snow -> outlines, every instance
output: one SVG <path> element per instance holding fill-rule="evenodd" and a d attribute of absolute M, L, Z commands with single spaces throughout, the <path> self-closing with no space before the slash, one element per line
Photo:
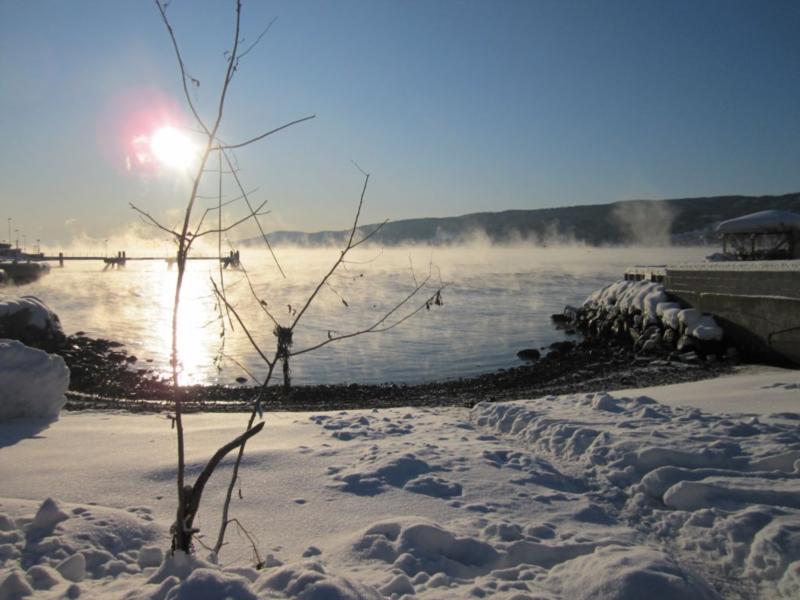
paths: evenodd
<path fill-rule="evenodd" d="M 473 598 L 623 599 L 632 598 L 797 598 L 800 591 L 800 421 L 800 371 L 750 368 L 715 380 L 648 389 L 546 397 L 460 408 L 366 410 L 268 414 L 266 430 L 250 442 L 241 472 L 241 498 L 235 493 L 231 511 L 256 541 L 263 568 L 257 570 L 250 542 L 232 525 L 219 558 L 197 544 L 195 555 L 169 554 L 169 528 L 174 516 L 174 433 L 164 416 L 101 412 L 63 414 L 60 420 L 31 433 L 19 420 L 0 424 L 0 599 L 27 593 L 46 599 L 69 597 L 145 599 L 268 598 L 343 600 L 413 597 L 424 599 Z M 242 432 L 243 414 L 194 414 L 186 416 L 188 469 L 191 479 L 217 447 Z M 214 540 L 230 462 L 209 481 L 197 522 L 206 545 Z"/>
<path fill-rule="evenodd" d="M 643 280 L 637 281 L 619 280 L 595 291 L 584 302 L 585 306 L 597 308 L 608 314 L 619 314 L 629 315 L 637 312 L 642 313 L 647 322 L 656 323 L 659 319 L 663 325 L 704 341 L 722 340 L 724 334 L 723 330 L 716 322 L 713 316 L 703 314 L 700 310 L 689 308 L 680 310 L 680 305 L 669 301 L 663 285 L 658 283 Z"/>
<path fill-rule="evenodd" d="M 657 312 L 659 304 L 666 303 L 668 299 L 662 284 L 643 280 L 639 281 L 620 280 L 594 291 L 583 304 L 601 307 L 612 313 L 619 312 L 625 314 L 630 314 L 637 310 L 647 317 L 654 318 L 658 316 Z"/>
<path fill-rule="evenodd" d="M 64 395 L 69 386 L 69 371 L 61 357 L 48 354 L 44 351 L 28 347 L 18 341 L 0 339 L 0 422 L 20 418 L 51 419 L 57 418 L 66 400 Z"/>
<path fill-rule="evenodd" d="M 717 232 L 725 234 L 766 232 L 783 231 L 794 229 L 800 230 L 800 214 L 788 211 L 778 210 L 765 210 L 725 221 L 722 222 L 717 225 Z"/>

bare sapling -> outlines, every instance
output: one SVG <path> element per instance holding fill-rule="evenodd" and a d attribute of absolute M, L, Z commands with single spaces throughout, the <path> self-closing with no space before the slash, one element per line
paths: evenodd
<path fill-rule="evenodd" d="M 269 308 L 270 304 L 257 294 L 244 266 L 242 270 L 248 282 L 253 299 L 273 325 L 274 350 L 265 352 L 255 333 L 256 329 L 243 318 L 241 311 L 228 300 L 222 287 L 212 280 L 213 289 L 219 300 L 234 317 L 253 348 L 264 363 L 265 371 L 258 394 L 254 400 L 245 431 L 251 430 L 257 416 L 262 414 L 265 395 L 276 369 L 280 363 L 283 375 L 283 385 L 285 392 L 290 388 L 289 363 L 291 358 L 311 352 L 340 341 L 372 333 L 386 332 L 397 327 L 422 311 L 443 305 L 441 293 L 445 285 L 440 278 L 434 281 L 431 265 L 424 278 L 417 278 L 412 268 L 411 274 L 413 283 L 406 295 L 397 300 L 391 307 L 362 328 L 335 335 L 329 331 L 327 337 L 304 348 L 293 350 L 294 333 L 304 316 L 323 290 L 330 287 L 330 280 L 342 266 L 346 264 L 348 255 L 355 249 L 371 240 L 382 229 L 386 221 L 357 237 L 361 231 L 359 223 L 370 176 L 362 171 L 364 179 L 353 223 L 347 235 L 347 241 L 331 265 L 299 308 L 290 310 L 291 321 L 282 324 Z M 229 519 L 230 506 L 247 440 L 243 439 L 238 450 L 226 493 L 219 532 L 213 549 L 217 554 L 223 548 L 227 526 L 234 520 Z M 348 303 L 340 297 L 346 307 Z"/>
<path fill-rule="evenodd" d="M 186 481 L 186 433 L 183 415 L 183 392 L 179 377 L 181 370 L 178 337 L 183 282 L 193 245 L 204 236 L 217 235 L 217 252 L 222 260 L 222 237 L 247 221 L 255 223 L 280 275 L 286 277 L 262 225 L 266 201 L 258 203 L 253 200 L 254 190 L 247 191 L 241 181 L 234 152 L 299 123 L 312 119 L 314 115 L 303 117 L 236 143 L 224 143 L 218 135 L 224 119 L 226 102 L 230 86 L 243 58 L 261 41 L 269 26 L 246 48 L 241 35 L 241 0 L 234 0 L 235 18 L 234 33 L 230 48 L 225 54 L 225 69 L 211 121 L 203 120 L 189 90 L 199 87 L 199 82 L 188 73 L 176 36 L 167 14 L 168 1 L 154 0 L 162 21 L 167 30 L 179 69 L 184 97 L 197 125 L 197 134 L 202 141 L 191 180 L 189 194 L 182 211 L 182 218 L 177 227 L 169 227 L 138 207 L 131 205 L 143 220 L 168 235 L 176 244 L 176 277 L 172 309 L 170 365 L 177 447 L 177 466 L 176 470 L 177 502 L 176 517 L 172 530 L 172 551 L 193 552 L 193 539 L 198 532 L 195 523 L 206 484 L 225 456 L 234 451 L 236 455 L 222 510 L 222 520 L 213 550 L 219 553 L 223 546 L 228 525 L 241 523 L 229 516 L 232 494 L 239 476 L 241 461 L 248 441 L 263 429 L 264 422 L 255 423 L 261 417 L 267 388 L 277 367 L 281 367 L 284 389 L 290 389 L 290 359 L 339 341 L 361 335 L 388 331 L 427 308 L 441 304 L 442 283 L 433 284 L 432 267 L 425 278 L 416 278 L 408 293 L 386 312 L 363 327 L 348 333 L 332 335 L 305 348 L 293 349 L 294 332 L 323 289 L 331 288 L 330 279 L 345 263 L 350 252 L 373 238 L 384 224 L 379 225 L 364 234 L 359 222 L 370 175 L 363 172 L 364 180 L 354 220 L 346 242 L 339 255 L 299 308 L 290 313 L 291 319 L 284 324 L 272 313 L 266 300 L 258 296 L 245 268 L 240 267 L 255 301 L 273 325 L 271 342 L 275 350 L 263 351 L 264 341 L 256 336 L 238 308 L 228 299 L 222 267 L 216 280 L 211 276 L 211 285 L 218 302 L 223 328 L 226 315 L 230 326 L 238 325 L 264 364 L 264 373 L 260 376 L 247 372 L 260 383 L 244 432 L 214 452 L 193 484 Z M 215 171 L 220 175 L 215 205 L 202 211 L 198 208 L 201 186 L 206 175 Z M 246 216 L 224 226 L 223 211 L 236 202 L 246 207 Z M 223 175 L 231 178 L 238 192 L 237 197 L 223 202 Z M 208 167 L 209 159 L 216 153 L 216 170 Z M 205 226 L 216 211 L 216 226 Z"/>

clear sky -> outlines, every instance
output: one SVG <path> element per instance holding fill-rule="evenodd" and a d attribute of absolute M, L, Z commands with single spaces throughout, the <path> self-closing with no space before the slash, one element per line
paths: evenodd
<path fill-rule="evenodd" d="M 318 117 L 239 152 L 242 180 L 250 187 L 261 186 L 255 198 L 271 200 L 267 228 L 313 230 L 348 226 L 361 181 L 353 160 L 372 174 L 365 221 L 607 202 L 623 199 L 794 192 L 800 190 L 800 5 L 797 1 L 679 0 L 528 1 L 368 0 L 244 2 L 243 38 L 250 43 L 275 16 L 277 20 L 260 45 L 244 58 L 233 84 L 221 136 L 232 143 L 310 113 Z M 169 221 L 188 194 L 187 176 L 171 169 L 125 169 L 126 143 L 147 114 L 167 111 L 173 119 L 187 117 L 170 42 L 153 3 L 145 1 L 3 1 L 0 9 L 0 238 L 7 237 L 7 218 L 31 240 L 65 243 L 80 235 L 98 239 L 119 235 L 137 221 L 128 201 Z M 194 93 L 206 117 L 213 106 L 232 35 L 232 2 L 174 0 L 168 9 L 189 70 L 201 83 Z"/>

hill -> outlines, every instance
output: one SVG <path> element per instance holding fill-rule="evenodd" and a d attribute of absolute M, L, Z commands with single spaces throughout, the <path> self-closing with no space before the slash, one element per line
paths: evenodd
<path fill-rule="evenodd" d="M 725 196 L 656 200 L 631 200 L 599 205 L 588 205 L 540 209 L 474 213 L 454 217 L 406 219 L 387 223 L 373 239 L 380 244 L 424 243 L 443 244 L 480 238 L 497 244 L 522 240 L 545 244 L 579 242 L 595 245 L 678 243 L 683 244 L 711 243 L 716 241 L 714 226 L 721 221 L 762 210 L 779 209 L 800 212 L 800 192 L 776 196 Z M 313 246 L 343 243 L 348 231 L 323 231 L 311 233 L 295 231 L 275 231 L 269 234 L 271 243 Z M 362 234 L 373 230 L 376 224 L 360 226 Z M 260 242 L 260 237 L 242 241 L 245 245 Z"/>

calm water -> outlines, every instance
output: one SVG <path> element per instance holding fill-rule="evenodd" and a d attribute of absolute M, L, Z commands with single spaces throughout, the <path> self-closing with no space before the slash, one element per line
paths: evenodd
<path fill-rule="evenodd" d="M 418 278 L 426 274 L 431 260 L 448 286 L 443 293 L 444 306 L 424 311 L 394 330 L 342 341 L 293 359 L 292 371 L 294 383 L 391 382 L 428 381 L 476 374 L 519 364 L 516 353 L 521 348 L 544 346 L 564 336 L 550 325 L 549 315 L 569 304 L 580 303 L 591 291 L 620 277 L 626 267 L 636 264 L 660 264 L 701 259 L 707 248 L 635 248 L 623 249 L 518 247 L 514 248 L 458 247 L 450 248 L 415 248 L 360 251 L 332 282 L 332 289 L 324 290 L 295 333 L 294 351 L 327 339 L 329 330 L 337 335 L 368 327 L 415 286 L 409 265 L 413 263 Z M 124 269 L 104 270 L 99 263 L 68 263 L 32 285 L 0 291 L 0 295 L 31 294 L 43 300 L 58 314 L 68 334 L 81 330 L 93 336 L 122 341 L 140 360 L 140 365 L 168 372 L 171 307 L 176 272 L 161 262 L 132 262 Z M 244 373 L 234 360 L 258 377 L 264 373 L 264 366 L 239 327 L 226 324 L 224 337 L 209 278 L 219 272 L 212 262 L 194 262 L 190 267 L 184 288 L 180 335 L 182 380 L 187 383 L 231 382 Z M 283 248 L 278 253 L 288 277 L 284 280 L 260 251 L 241 254 L 259 297 L 265 299 L 279 320 L 290 322 L 288 305 L 299 306 L 337 256 L 337 250 Z M 236 271 L 224 272 L 229 298 L 237 306 L 264 351 L 274 352 L 273 326 L 254 301 L 246 280 Z M 214 357 L 223 356 L 218 368 Z"/>

